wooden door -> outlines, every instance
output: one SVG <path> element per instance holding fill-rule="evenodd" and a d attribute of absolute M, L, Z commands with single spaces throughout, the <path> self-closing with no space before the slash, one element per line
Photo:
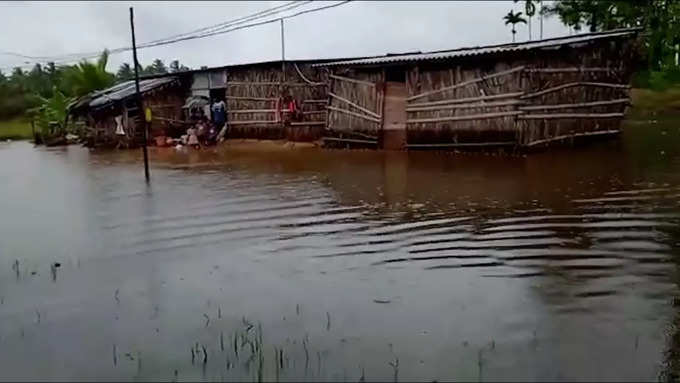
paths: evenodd
<path fill-rule="evenodd" d="M 399 150 L 404 148 L 406 144 L 406 128 L 407 112 L 406 114 L 407 95 L 406 84 L 402 82 L 387 81 L 385 85 L 384 118 L 382 130 L 382 140 L 384 149 L 393 150 Z"/>

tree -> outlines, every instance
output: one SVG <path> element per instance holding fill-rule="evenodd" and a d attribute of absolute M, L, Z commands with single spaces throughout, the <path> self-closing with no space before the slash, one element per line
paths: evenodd
<path fill-rule="evenodd" d="M 96 90 L 104 89 L 114 84 L 115 80 L 114 75 L 106 71 L 106 67 L 108 62 L 108 52 L 106 49 L 98 59 L 96 63 L 92 63 L 86 60 L 81 61 L 79 64 L 66 68 L 63 79 L 65 85 L 65 89 L 68 89 L 69 94 L 79 97 Z"/>
<path fill-rule="evenodd" d="M 516 39 L 515 34 L 516 36 L 516 24 L 518 23 L 522 23 L 526 24 L 526 19 L 525 19 L 521 16 L 523 12 L 519 12 L 515 13 L 511 10 L 507 15 L 505 15 L 503 19 L 505 20 L 505 25 L 512 24 L 512 39 L 513 43 L 514 43 Z"/>
<path fill-rule="evenodd" d="M 675 58 L 680 42 L 680 3 L 675 0 L 658 0 L 636 1 L 614 0 L 557 0 L 551 5 L 544 8 L 547 15 L 557 15 L 562 23 L 579 31 L 586 25 L 591 32 L 620 28 L 643 27 L 645 31 L 642 37 L 647 50 L 648 65 L 650 70 L 662 70 L 666 68 L 675 66 Z"/>
<path fill-rule="evenodd" d="M 173 60 L 170 64 L 169 69 L 170 73 L 174 73 L 186 71 L 190 70 L 189 68 L 183 65 L 180 65 L 179 61 L 177 60 Z"/>
<path fill-rule="evenodd" d="M 116 74 L 116 80 L 119 82 L 130 80 L 134 78 L 134 72 L 130 64 L 128 63 L 125 63 L 121 64 Z"/>
<path fill-rule="evenodd" d="M 150 66 L 146 67 L 146 74 L 163 74 L 168 73 L 167 69 L 165 65 L 161 59 L 155 59 Z"/>
<path fill-rule="evenodd" d="M 529 40 L 532 40 L 532 18 L 536 13 L 536 7 L 534 3 L 534 0 L 525 0 L 525 13 L 529 18 L 528 24 Z"/>

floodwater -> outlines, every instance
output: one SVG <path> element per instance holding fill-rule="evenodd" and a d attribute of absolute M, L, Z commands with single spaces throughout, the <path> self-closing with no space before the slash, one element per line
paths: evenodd
<path fill-rule="evenodd" d="M 525 157 L 301 149 L 275 152 L 215 150 L 179 152 L 172 150 L 151 151 L 151 185 L 145 185 L 139 151 L 97 152 L 78 147 L 36 148 L 27 142 L 0 143 L 0 378 L 4 380 L 52 379 L 169 380 L 449 380 L 673 379 L 680 368 L 680 290 L 678 277 L 680 238 L 680 128 L 672 122 L 630 123 L 621 139 L 572 150 L 558 150 Z"/>

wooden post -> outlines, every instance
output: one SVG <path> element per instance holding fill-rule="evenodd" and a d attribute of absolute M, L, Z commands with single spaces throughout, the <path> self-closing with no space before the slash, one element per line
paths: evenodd
<path fill-rule="evenodd" d="M 145 117 L 143 111 L 142 99 L 140 90 L 138 69 L 139 65 L 137 57 L 134 24 L 134 18 L 133 7 L 130 7 L 130 19 L 133 54 L 133 62 L 135 73 L 135 79 L 136 95 L 138 111 L 138 118 L 140 122 L 144 122 L 143 129 L 143 152 L 144 162 L 145 178 L 148 184 L 150 177 L 149 173 L 147 144 L 148 138 L 148 124 L 144 121 Z"/>

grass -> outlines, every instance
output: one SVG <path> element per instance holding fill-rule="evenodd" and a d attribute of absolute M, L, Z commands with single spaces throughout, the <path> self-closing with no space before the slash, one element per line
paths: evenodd
<path fill-rule="evenodd" d="M 9 120 L 0 121 L 0 140 L 4 140 L 9 139 L 15 140 L 32 139 L 33 137 L 31 126 L 30 122 L 25 120 L 21 118 L 17 118 Z"/>
<path fill-rule="evenodd" d="M 676 86 L 662 91 L 656 91 L 648 89 L 633 89 L 631 95 L 633 106 L 629 116 L 634 119 L 639 118 L 647 118 L 662 115 L 680 115 L 680 86 Z"/>

